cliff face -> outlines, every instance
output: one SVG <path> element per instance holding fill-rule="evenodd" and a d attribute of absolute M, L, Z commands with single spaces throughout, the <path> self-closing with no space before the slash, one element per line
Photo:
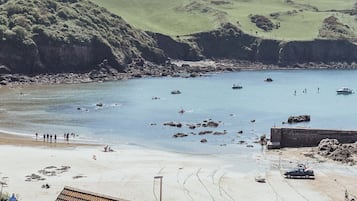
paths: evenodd
<path fill-rule="evenodd" d="M 242 32 L 237 28 L 229 24 L 215 31 L 200 33 L 193 35 L 193 40 L 201 50 L 202 54 L 203 55 L 208 58 L 223 58 L 227 59 L 250 60 L 254 60 L 255 56 L 256 48 L 255 38 L 247 35 Z"/>
<path fill-rule="evenodd" d="M 324 63 L 335 62 L 345 62 L 349 63 L 353 62 L 357 62 L 357 46 L 353 43 L 346 40 L 315 40 L 313 41 L 298 41 L 288 42 L 282 45 L 280 53 L 280 63 L 285 64 L 303 63 L 312 62 L 320 62 Z"/>
<path fill-rule="evenodd" d="M 111 66 L 115 67 L 119 70 L 123 70 L 123 65 L 119 59 L 114 54 L 110 46 L 103 42 L 98 40 L 97 38 L 93 38 L 90 42 L 86 43 L 77 43 L 72 44 L 57 42 L 52 41 L 51 39 L 44 36 L 35 36 L 34 40 L 37 46 L 37 50 L 34 51 L 38 54 L 38 65 L 34 65 L 35 69 L 31 70 L 37 72 L 74 72 L 72 71 L 83 72 L 90 71 L 94 67 L 102 62 L 105 58 Z M 24 69 L 19 70 L 20 72 L 24 72 L 28 66 L 25 66 Z"/>
<path fill-rule="evenodd" d="M 225 59 L 244 60 L 254 62 L 260 62 L 268 64 L 283 65 L 293 65 L 293 64 L 313 62 L 319 63 L 342 62 L 352 63 L 353 62 L 357 62 L 357 45 L 347 40 L 335 40 L 331 39 L 327 40 L 318 39 L 311 41 L 295 41 L 287 42 L 283 41 L 258 38 L 244 33 L 234 26 L 230 24 L 225 24 L 220 29 L 213 31 L 200 33 L 192 35 L 190 41 L 191 44 L 195 44 L 198 48 L 192 50 L 198 51 L 192 55 L 201 55 L 205 58 L 210 59 Z M 165 49 L 176 48 L 177 44 L 173 45 L 170 45 L 171 41 L 167 40 L 166 41 Z M 192 60 L 196 60 L 200 57 L 193 57 Z M 179 59 L 187 59 L 187 57 L 179 57 Z"/>
<path fill-rule="evenodd" d="M 128 24 L 120 17 L 110 13 L 87 0 L 1 0 L 0 5 L 0 73 L 19 73 L 28 74 L 74 72 L 89 72 L 95 68 L 104 61 L 108 65 L 120 71 L 124 71 L 127 66 L 138 61 L 149 61 L 159 64 L 164 63 L 168 58 L 186 60 L 217 59 L 223 59 L 242 60 L 280 65 L 289 65 L 312 62 L 320 63 L 341 62 L 357 62 L 357 45 L 347 40 L 332 40 L 294 41 L 288 42 L 276 40 L 261 39 L 243 32 L 236 26 L 229 24 L 223 24 L 219 29 L 185 36 L 186 40 L 175 40 L 170 37 L 157 33 L 149 33 L 135 29 Z"/>
<path fill-rule="evenodd" d="M 36 45 L 34 44 L 24 44 L 20 41 L 2 40 L 0 42 L 0 63 L 2 67 L 0 69 L 0 73 L 19 72 L 30 73 L 41 66 L 41 62 L 39 61 L 39 57 Z"/>
<path fill-rule="evenodd" d="M 149 32 L 148 34 L 152 36 L 157 42 L 159 48 L 163 50 L 168 57 L 172 59 L 189 60 L 196 61 L 202 59 L 203 57 L 198 49 L 189 44 L 184 42 L 180 42 L 173 39 L 169 36 L 164 35 L 159 33 L 153 33 Z"/>

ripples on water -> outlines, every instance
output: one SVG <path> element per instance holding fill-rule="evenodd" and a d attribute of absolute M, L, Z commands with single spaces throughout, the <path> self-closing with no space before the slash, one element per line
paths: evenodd
<path fill-rule="evenodd" d="M 153 78 L 111 82 L 69 85 L 33 86 L 24 88 L 0 89 L 1 94 L 0 101 L 0 125 L 3 130 L 10 130 L 23 133 L 47 132 L 53 133 L 76 132 L 82 140 L 90 140 L 113 144 L 133 144 L 182 152 L 213 153 L 224 150 L 233 154 L 238 150 L 247 149 L 246 145 L 237 145 L 241 139 L 250 143 L 263 134 L 269 135 L 271 126 L 291 126 L 283 123 L 291 115 L 311 114 L 311 122 L 292 125 L 297 126 L 317 128 L 356 129 L 357 121 L 357 110 L 355 106 L 357 99 L 357 95 L 336 95 L 336 90 L 344 85 L 357 90 L 357 71 L 351 70 L 299 70 L 297 71 L 248 71 L 219 74 L 196 78 Z M 222 122 L 218 128 L 200 128 L 192 130 L 185 126 L 181 128 L 166 127 L 161 124 L 170 121 L 188 123 L 198 123 L 208 119 Z M 197 133 L 205 130 L 222 131 L 226 130 L 228 134 L 219 136 L 207 135 L 190 135 L 184 138 L 175 139 L 171 136 L 178 132 L 188 133 L 192 132 Z M 232 90 L 232 85 L 236 83 L 242 84 L 243 89 Z M 180 90 L 182 94 L 174 95 L 170 94 L 171 90 Z M 263 81 L 270 76 L 274 81 L 270 83 Z M 208 142 L 204 144 L 200 143 L 201 138 L 206 138 Z M 254 150 L 260 150 L 259 146 L 255 145 Z M 96 106 L 97 103 L 102 103 L 103 107 Z M 182 114 L 178 113 L 182 109 L 186 111 Z M 244 134 L 237 134 L 241 129 Z"/>

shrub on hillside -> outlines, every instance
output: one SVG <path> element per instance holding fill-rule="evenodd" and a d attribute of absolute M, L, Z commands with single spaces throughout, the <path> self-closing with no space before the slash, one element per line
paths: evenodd
<path fill-rule="evenodd" d="M 268 18 L 264 16 L 260 15 L 250 15 L 251 22 L 256 24 L 257 27 L 264 30 L 265 31 L 269 31 L 273 30 L 275 26 L 272 21 Z"/>
<path fill-rule="evenodd" d="M 58 11 L 57 15 L 62 18 L 66 20 L 71 19 L 75 19 L 77 17 L 77 13 L 72 9 L 68 7 L 63 7 Z"/>
<path fill-rule="evenodd" d="M 15 34 L 15 36 L 17 39 L 22 41 L 28 38 L 29 34 L 26 29 L 20 26 L 15 26 L 12 30 Z"/>

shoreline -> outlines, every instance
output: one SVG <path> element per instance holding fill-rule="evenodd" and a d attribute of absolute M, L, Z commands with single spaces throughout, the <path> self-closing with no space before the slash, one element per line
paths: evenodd
<path fill-rule="evenodd" d="M 19 147 L 38 147 L 59 148 L 66 148 L 87 147 L 94 147 L 103 146 L 105 145 L 93 143 L 95 144 L 93 144 L 78 142 L 79 141 L 74 142 L 69 141 L 59 140 L 56 142 L 47 142 L 43 141 L 41 136 L 40 135 L 36 141 L 36 139 L 29 136 L 25 136 L 14 134 L 2 132 L 0 132 L 0 146 L 5 145 L 9 145 Z"/>
<path fill-rule="evenodd" d="M 43 201 L 54 200 L 64 187 L 68 186 L 88 191 L 134 201 L 145 200 L 154 200 L 158 197 L 159 182 L 153 178 L 158 175 L 163 176 L 163 196 L 164 200 L 183 201 L 188 199 L 199 200 L 237 200 L 259 201 L 263 197 L 267 200 L 312 200 L 316 201 L 343 200 L 346 189 L 351 197 L 357 195 L 355 184 L 357 177 L 357 166 L 349 166 L 328 160 L 322 161 L 304 155 L 312 148 L 296 148 L 276 150 L 269 150 L 247 157 L 247 152 L 238 157 L 231 154 L 212 154 L 204 155 L 200 154 L 178 153 L 128 145 L 117 146 L 113 152 L 105 152 L 101 146 L 97 146 L 74 143 L 44 143 L 29 137 L 0 133 L 0 156 L 4 161 L 0 173 L 0 181 L 8 184 L 3 192 L 14 193 L 22 201 Z M 315 180 L 293 179 L 285 179 L 281 173 L 302 162 L 315 170 Z M 257 175 L 263 175 L 266 179 L 266 183 L 259 183 L 254 180 Z M 249 169 L 240 167 L 242 163 L 251 167 Z M 43 188 L 47 183 L 50 188 Z"/>
<path fill-rule="evenodd" d="M 75 73 L 71 72 L 63 73 L 48 73 L 28 75 L 20 74 L 0 74 L 0 86 L 16 86 L 29 85 L 52 84 L 71 84 L 88 83 L 110 81 L 133 79 L 152 77 L 171 77 L 192 78 L 201 76 L 205 76 L 211 73 L 219 73 L 230 72 L 249 71 L 272 70 L 353 70 L 357 70 L 357 64 L 353 63 L 351 64 L 334 62 L 326 64 L 324 63 L 316 63 L 312 62 L 308 63 L 297 64 L 286 66 L 281 66 L 274 64 L 266 64 L 257 62 L 226 60 L 211 60 L 189 61 L 174 60 L 163 66 L 147 62 L 142 66 L 129 66 L 123 73 L 109 66 L 94 69 L 89 72 Z"/>

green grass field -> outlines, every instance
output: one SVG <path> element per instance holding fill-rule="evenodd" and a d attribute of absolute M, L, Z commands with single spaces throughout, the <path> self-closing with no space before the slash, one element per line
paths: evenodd
<path fill-rule="evenodd" d="M 122 17 L 130 24 L 140 29 L 161 33 L 173 36 L 190 34 L 215 29 L 222 23 L 226 22 L 230 22 L 237 25 L 237 21 L 245 32 L 265 38 L 270 38 L 286 40 L 310 40 L 318 37 L 318 33 L 324 19 L 329 16 L 333 15 L 338 18 L 340 22 L 349 26 L 354 32 L 357 28 L 357 22 L 354 16 L 338 12 L 338 10 L 345 10 L 354 8 L 355 0 L 292 0 L 287 2 L 287 0 L 149 0 L 90 0 Z M 249 15 L 254 15 L 258 14 L 267 17 L 276 24 L 280 22 L 280 28 L 267 32 L 257 28 L 255 24 L 250 22 Z M 273 13 L 279 13 L 279 17 L 274 18 L 269 15 Z"/>

